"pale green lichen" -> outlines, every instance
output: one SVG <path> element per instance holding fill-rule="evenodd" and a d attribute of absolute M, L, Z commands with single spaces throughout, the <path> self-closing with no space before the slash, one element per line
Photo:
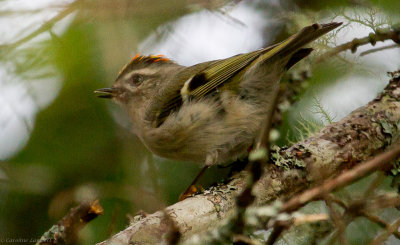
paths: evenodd
<path fill-rule="evenodd" d="M 398 159 L 398 160 L 394 162 L 391 170 L 391 174 L 394 176 L 400 177 L 400 159 Z"/>
<path fill-rule="evenodd" d="M 283 151 L 277 146 L 273 146 L 271 149 L 271 159 L 274 163 L 276 165 L 280 167 L 282 167 L 286 170 L 289 170 L 295 168 L 303 168 L 306 166 L 304 162 L 296 157 L 291 153 L 287 151 Z M 302 155 L 306 155 L 310 152 L 304 147 L 298 144 L 299 151 Z"/>
<path fill-rule="evenodd" d="M 256 161 L 262 161 L 266 159 L 264 158 L 267 158 L 268 153 L 267 149 L 263 148 L 258 148 L 260 149 L 256 149 L 250 152 L 249 157 L 249 161 L 255 162 Z"/>
<path fill-rule="evenodd" d="M 65 227 L 63 226 L 58 225 L 54 225 L 47 231 L 46 231 L 36 244 L 36 245 L 43 244 L 48 244 L 52 243 L 57 240 L 58 241 L 63 241 L 63 240 L 62 236 L 65 229 Z"/>

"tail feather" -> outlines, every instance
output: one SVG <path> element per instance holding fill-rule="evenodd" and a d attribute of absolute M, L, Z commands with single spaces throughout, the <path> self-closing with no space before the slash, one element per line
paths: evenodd
<path fill-rule="evenodd" d="M 286 64 L 284 68 L 286 69 L 284 70 L 288 70 L 298 62 L 308 56 L 313 50 L 312 48 L 303 48 L 297 51 L 292 55 L 291 56 L 289 60 Z"/>
<path fill-rule="evenodd" d="M 336 28 L 342 24 L 342 22 L 333 22 L 326 24 L 318 24 L 316 23 L 312 25 L 305 27 L 300 31 L 274 47 L 262 55 L 261 55 L 259 59 L 266 60 L 276 56 L 286 56 L 290 57 L 290 55 L 294 53 L 300 49 L 307 44 L 311 42 L 330 31 Z"/>
<path fill-rule="evenodd" d="M 318 24 L 316 23 L 312 25 L 306 27 L 301 30 L 301 31 L 294 35 L 293 41 L 292 41 L 287 45 L 285 49 L 282 50 L 282 54 L 289 54 L 295 52 L 299 49 L 323 35 L 327 33 L 336 28 L 342 24 L 342 22 L 331 22 L 333 23 L 323 24 Z"/>

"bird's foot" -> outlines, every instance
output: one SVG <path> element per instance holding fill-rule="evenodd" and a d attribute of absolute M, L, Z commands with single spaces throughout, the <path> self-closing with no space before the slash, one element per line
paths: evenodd
<path fill-rule="evenodd" d="M 202 186 L 198 185 L 190 185 L 179 197 L 179 201 L 183 201 L 183 200 L 196 194 L 202 193 L 204 190 Z"/>

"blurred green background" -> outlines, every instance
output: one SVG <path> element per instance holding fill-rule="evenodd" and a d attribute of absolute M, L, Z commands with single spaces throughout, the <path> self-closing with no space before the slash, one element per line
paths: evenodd
<path fill-rule="evenodd" d="M 266 46 L 315 21 L 327 22 L 333 19 L 345 22 L 345 28 L 327 40 L 318 42 L 316 55 L 334 44 L 365 36 L 376 28 L 386 27 L 395 24 L 399 17 L 400 2 L 396 0 L 346 1 L 294 1 L 154 0 L 150 1 L 130 0 L 110 0 L 42 1 L 2 0 L 0 4 L 0 27 L 3 34 L 0 38 L 0 138 L 0 243 L 9 238 L 38 238 L 72 207 L 86 200 L 99 199 L 105 213 L 93 221 L 80 232 L 80 244 L 93 244 L 101 241 L 124 228 L 139 210 L 151 213 L 175 202 L 180 194 L 199 171 L 199 165 L 161 159 L 152 155 L 137 138 L 124 112 L 111 102 L 98 99 L 93 94 L 93 90 L 111 85 L 119 71 L 136 53 L 153 54 L 162 53 L 181 64 L 190 65 L 207 60 L 227 57 Z M 284 145 L 304 137 L 310 128 L 316 128 L 328 122 L 312 109 L 316 100 L 337 120 L 374 97 L 387 81 L 386 72 L 399 68 L 399 49 L 392 49 L 359 58 L 360 50 L 355 54 L 351 54 L 315 65 L 312 58 L 294 69 L 286 78 L 286 83 L 306 70 L 312 76 L 304 82 L 295 104 L 285 109 L 283 122 L 280 127 L 278 143 Z M 228 170 L 216 168 L 209 172 L 203 181 L 205 185 L 221 180 Z M 368 227 L 356 228 L 358 232 L 370 233 Z M 376 226 L 370 236 L 376 234 Z"/>

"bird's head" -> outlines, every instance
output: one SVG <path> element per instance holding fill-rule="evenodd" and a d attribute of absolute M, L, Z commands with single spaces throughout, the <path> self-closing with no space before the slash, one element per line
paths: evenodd
<path fill-rule="evenodd" d="M 176 64 L 161 55 L 154 55 L 146 56 L 136 55 L 120 72 L 113 85 L 109 88 L 103 88 L 94 91 L 97 96 L 101 98 L 108 98 L 112 99 L 119 104 L 126 106 L 132 104 L 139 108 L 144 102 L 149 100 L 157 91 L 168 73 L 169 68 Z"/>

